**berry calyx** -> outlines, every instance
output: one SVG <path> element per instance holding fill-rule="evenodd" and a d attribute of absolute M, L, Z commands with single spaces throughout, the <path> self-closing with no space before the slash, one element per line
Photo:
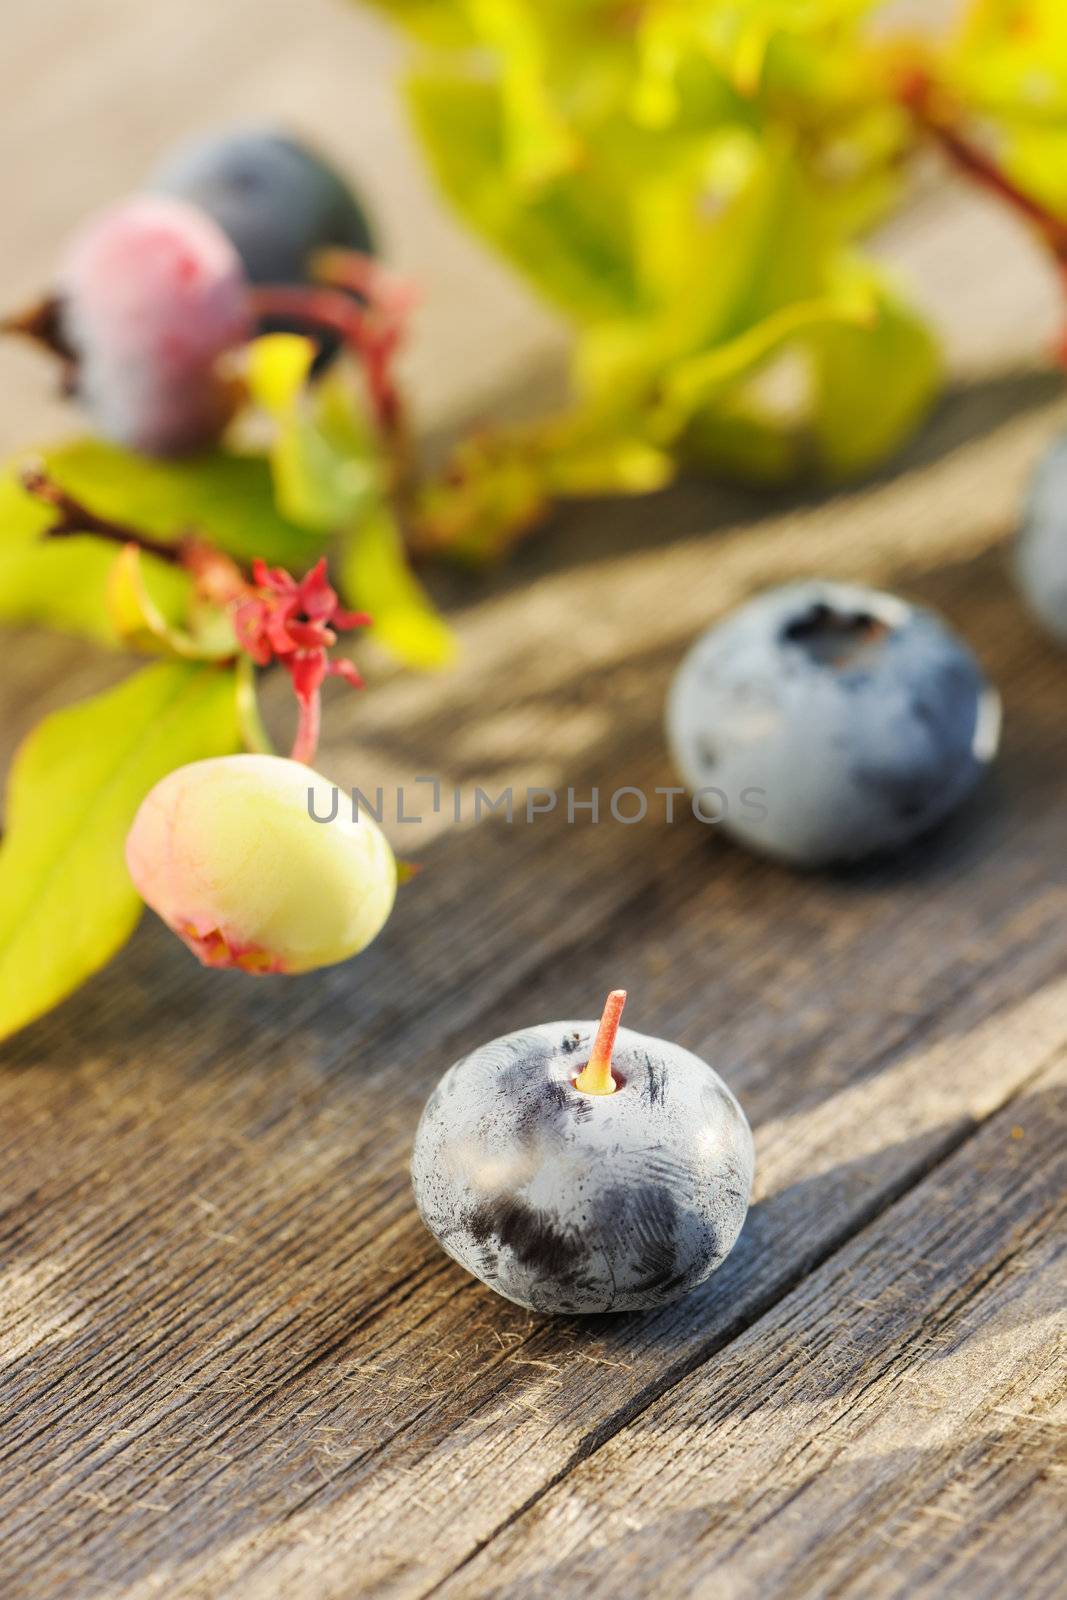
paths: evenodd
<path fill-rule="evenodd" d="M 607 998 L 589 1059 L 582 1071 L 574 1080 L 575 1086 L 580 1092 L 593 1095 L 609 1095 L 615 1092 L 618 1085 L 611 1071 L 612 1056 L 627 995 L 626 990 L 614 990 Z"/>
<path fill-rule="evenodd" d="M 353 662 L 347 658 L 329 659 L 326 651 L 337 641 L 337 629 L 347 630 L 369 625 L 371 618 L 365 613 L 348 612 L 340 607 L 338 596 L 326 578 L 326 562 L 324 557 L 299 581 L 281 568 L 269 568 L 260 560 L 253 562 L 253 582 L 234 606 L 234 625 L 239 645 L 257 666 L 265 666 L 278 659 L 288 671 L 301 712 L 291 759 L 308 764 L 314 757 L 320 735 L 320 689 L 327 676 L 339 676 L 355 688 L 363 687 L 363 680 Z"/>

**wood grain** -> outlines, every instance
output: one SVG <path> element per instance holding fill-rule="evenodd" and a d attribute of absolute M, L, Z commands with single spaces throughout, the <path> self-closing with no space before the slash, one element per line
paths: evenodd
<path fill-rule="evenodd" d="M 122 957 L 62 1008 L 3 1047 L 0 1081 L 0 1561 L 14 1600 L 193 1600 L 556 1593 L 1045 1596 L 1062 1561 L 1052 1335 L 1063 1326 L 1053 1215 L 1063 1126 L 1066 664 L 1032 629 L 1008 580 L 1005 553 L 1028 468 L 1063 418 L 1062 384 L 1037 361 L 1056 320 L 1049 280 L 1019 236 L 984 205 L 934 186 L 893 226 L 883 248 L 914 269 L 947 334 L 954 390 L 906 458 L 860 489 L 773 502 L 692 484 L 650 501 L 570 508 L 504 573 L 451 594 L 463 660 L 445 680 L 375 670 L 367 695 L 333 697 L 321 765 L 341 784 L 404 790 L 423 822 L 388 826 L 399 851 L 425 863 L 382 938 L 353 965 L 280 985 L 205 972 L 151 919 Z M 957 820 L 893 864 L 807 879 L 750 859 L 689 817 L 625 827 L 560 808 L 532 825 L 471 818 L 474 790 L 545 785 L 577 795 L 671 784 L 659 719 L 669 673 L 694 632 L 758 587 L 813 570 L 872 580 L 938 606 L 967 633 L 1006 695 L 1006 746 L 996 774 Z M 449 1263 L 421 1230 L 408 1194 L 406 1160 L 421 1102 L 442 1069 L 471 1045 L 530 1021 L 595 1013 L 607 989 L 624 982 L 635 1024 L 707 1054 L 741 1096 L 757 1131 L 757 1201 L 735 1255 L 701 1292 L 655 1316 L 546 1321 L 499 1301 Z M 57 127 L 39 107 L 22 120 L 43 142 L 4 271 L 15 288 L 39 275 L 75 209 L 133 182 L 147 147 L 228 109 L 283 112 L 342 149 L 357 131 L 399 255 L 431 278 L 423 355 L 434 426 L 552 366 L 556 332 L 429 204 L 383 80 L 392 49 L 362 13 L 325 4 L 205 7 L 189 40 L 186 7 L 46 3 L 19 26 L 9 73 L 38 61 Z M 79 645 L 22 633 L 8 635 L 12 668 L 0 680 L 0 756 L 46 708 L 91 691 L 118 669 Z M 0 424 L 11 447 L 54 425 L 30 357 L 1 350 Z M 71 15 L 85 9 L 101 31 L 96 74 L 77 75 L 60 45 Z M 98 167 L 47 162 L 47 152 L 100 119 Z M 426 773 L 463 797 L 463 816 L 430 813 Z"/>
<path fill-rule="evenodd" d="M 1036 1075 L 1067 1037 L 1067 993 L 1062 982 L 1062 662 L 1025 626 L 996 549 L 1021 466 L 1047 421 L 1039 411 L 863 494 L 697 539 L 665 521 L 686 514 L 684 497 L 661 506 L 660 544 L 520 584 L 462 618 L 468 657 L 447 693 L 402 677 L 338 708 L 340 735 L 323 764 L 342 778 L 439 768 L 451 782 L 495 784 L 530 773 L 579 788 L 670 782 L 657 728 L 662 688 L 684 639 L 705 616 L 788 568 L 801 525 L 806 555 L 892 582 L 964 616 L 1015 710 L 1000 775 L 955 826 L 892 868 L 801 880 L 739 854 L 697 826 L 486 825 L 441 831 L 388 933 L 357 966 L 274 990 L 202 972 L 155 926 L 74 1002 L 11 1044 L 4 1093 L 9 1244 L 15 1289 L 5 1415 L 7 1571 L 60 1593 L 289 1593 L 307 1571 L 309 1592 L 346 1592 L 358 1549 L 358 1585 L 370 1592 L 423 1593 L 589 1450 L 732 1339 Z M 658 1317 L 547 1325 L 497 1301 L 442 1259 L 419 1229 L 406 1192 L 405 1158 L 419 1103 L 436 1074 L 461 1050 L 524 1019 L 591 1011 L 619 976 L 629 983 L 642 1026 L 682 1039 L 720 1064 L 756 1122 L 761 1200 L 736 1255 L 703 1292 Z M 926 503 L 935 517 L 899 539 Z M 966 513 L 965 483 L 984 511 Z"/>
<path fill-rule="evenodd" d="M 723 1596 L 1025 1594 L 1036 1600 L 1062 1592 L 1062 1568 L 1052 1558 L 1061 1532 L 1067 1415 L 1064 1369 L 1067 1339 L 1062 1317 L 1067 1161 L 1061 1127 L 1067 1098 L 1067 1060 L 1063 1056 L 1027 1090 L 729 1347 L 643 1412 L 443 1586 L 442 1595 L 683 1594 L 702 1582 Z"/>

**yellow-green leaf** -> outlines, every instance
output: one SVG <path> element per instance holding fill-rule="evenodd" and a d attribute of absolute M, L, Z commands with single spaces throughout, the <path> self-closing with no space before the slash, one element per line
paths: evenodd
<path fill-rule="evenodd" d="M 285 519 L 276 509 L 270 468 L 264 459 L 219 451 L 181 462 L 154 461 L 90 438 L 33 453 L 57 484 L 97 514 L 164 540 L 194 529 L 243 562 L 259 555 L 269 562 L 304 570 L 322 549 L 322 537 Z M 114 560 L 114 547 L 90 536 L 49 541 L 41 536 L 56 514 L 25 491 L 18 477 L 27 457 L 20 457 L 0 472 L 0 620 L 41 624 L 85 635 L 109 646 L 119 643 L 107 606 L 107 587 Z M 185 573 L 149 555 L 141 566 L 149 597 L 169 625 L 182 621 L 189 601 L 190 585 Z"/>
<path fill-rule="evenodd" d="M 370 0 L 374 6 L 388 15 L 396 22 L 408 28 L 414 36 L 434 46 L 466 46 L 476 41 L 477 34 L 464 15 L 465 7 L 458 5 L 442 5 L 440 0 Z"/>
<path fill-rule="evenodd" d="M 244 749 L 252 753 L 273 755 L 277 752 L 262 719 L 258 699 L 255 669 L 249 655 L 241 653 L 235 663 L 235 685 L 237 726 Z"/>
<path fill-rule="evenodd" d="M 147 667 L 113 689 L 48 716 L 28 736 L 15 755 L 7 792 L 5 837 L 0 852 L 0 1037 L 11 1033 L 57 1003 L 106 962 L 125 942 L 138 920 L 141 904 L 124 867 L 124 840 L 140 801 L 158 779 L 189 760 L 231 752 L 238 744 L 233 671 L 208 666 L 168 663 Z"/>
<path fill-rule="evenodd" d="M 311 387 L 308 382 L 315 355 L 314 343 L 298 335 L 274 334 L 257 339 L 251 349 L 248 373 L 252 398 L 270 414 L 276 429 L 271 451 L 271 464 L 277 501 L 285 514 L 302 525 L 327 534 L 357 517 L 378 495 L 383 471 L 377 441 L 361 408 L 351 372 L 343 362 L 336 363 Z"/>
<path fill-rule="evenodd" d="M 419 669 L 436 669 L 448 665 L 455 657 L 455 641 L 446 624 L 433 607 L 411 569 L 396 521 L 382 504 L 344 537 L 340 553 L 339 580 L 343 596 L 351 607 L 368 611 L 374 621 L 370 635 L 407 666 Z"/>
<path fill-rule="evenodd" d="M 307 530 L 278 513 L 269 465 L 264 457 L 217 450 L 177 461 L 148 458 L 95 439 L 82 439 L 34 453 L 58 484 L 98 514 L 135 527 L 156 537 L 174 537 L 191 530 L 201 532 L 212 544 L 243 561 L 259 555 L 268 562 L 299 567 L 311 562 L 321 545 Z M 19 532 L 7 526 L 14 510 L 5 474 L 0 547 Z M 34 531 L 48 520 L 47 508 L 35 507 L 17 484 L 13 485 L 35 513 Z M 14 463 L 14 470 L 25 463 L 24 456 Z"/>
<path fill-rule="evenodd" d="M 106 599 L 111 623 L 120 641 L 136 651 L 191 660 L 219 660 L 234 654 L 237 648 L 232 622 L 227 612 L 211 606 L 201 606 L 196 614 L 200 625 L 194 632 L 170 624 L 149 593 L 144 576 L 144 558 L 140 549 L 132 543 L 122 548 L 114 560 L 107 584 Z"/>
<path fill-rule="evenodd" d="M 876 310 L 871 295 L 858 290 L 854 293 L 796 302 L 771 315 L 728 342 L 678 364 L 664 378 L 664 410 L 680 427 L 701 408 L 746 378 L 798 336 L 817 328 L 859 330 L 869 327 Z"/>
<path fill-rule="evenodd" d="M 682 449 L 685 461 L 694 467 L 718 477 L 764 487 L 785 485 L 796 477 L 806 456 L 804 441 L 797 430 L 784 427 L 780 419 L 766 414 L 752 401 L 743 395 L 735 402 L 725 402 L 697 414 L 683 436 Z"/>
<path fill-rule="evenodd" d="M 500 87 L 471 77 L 415 76 L 408 85 L 412 112 L 440 185 L 457 209 L 562 309 L 581 318 L 620 314 L 635 307 L 636 288 L 624 227 L 627 192 L 613 182 L 592 182 L 582 169 L 531 185 L 513 170 L 506 99 Z"/>
<path fill-rule="evenodd" d="M 570 497 L 604 496 L 612 494 L 643 495 L 664 488 L 674 477 L 676 466 L 671 455 L 639 437 L 620 433 L 561 440 L 557 447 L 547 449 L 545 455 L 545 477 L 547 485 L 554 493 Z"/>
<path fill-rule="evenodd" d="M 0 472 L 0 621 L 40 624 L 87 637 L 110 647 L 120 643 L 107 604 L 107 587 L 116 552 L 114 546 L 88 536 L 48 540 L 41 536 L 56 514 L 25 492 L 14 471 Z M 143 579 L 153 604 L 168 623 L 181 618 L 191 589 L 187 576 L 155 557 L 146 557 Z"/>
<path fill-rule="evenodd" d="M 939 347 L 924 322 L 886 288 L 877 289 L 876 315 L 865 324 L 829 323 L 812 331 L 810 341 L 814 354 L 817 393 L 812 425 L 816 452 L 821 466 L 830 477 L 845 477 L 867 471 L 899 447 L 913 431 L 934 400 L 942 378 Z"/>

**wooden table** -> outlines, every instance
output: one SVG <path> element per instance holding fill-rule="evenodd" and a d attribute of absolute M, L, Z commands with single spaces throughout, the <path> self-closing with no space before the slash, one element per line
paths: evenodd
<path fill-rule="evenodd" d="M 985 206 L 935 179 L 884 242 L 914 273 L 947 334 L 953 391 L 905 459 L 862 488 L 826 499 L 763 500 L 692 485 L 657 500 L 568 510 L 504 575 L 460 591 L 453 609 L 464 659 L 447 679 L 380 673 L 366 696 L 335 697 L 321 766 L 343 783 L 397 785 L 434 772 L 451 788 L 645 786 L 670 783 L 659 718 L 670 671 L 694 632 L 759 586 L 811 570 L 876 581 L 938 606 L 969 635 L 1006 695 L 1006 741 L 996 774 L 956 821 L 890 867 L 801 878 L 748 857 L 699 824 L 434 819 L 390 829 L 399 849 L 425 863 L 382 938 L 353 965 L 283 984 L 204 972 L 151 917 L 121 958 L 69 1003 L 4 1047 L 0 1087 L 0 1570 L 9 1600 L 476 1596 L 1041 1597 L 1063 1593 L 1063 1116 L 1067 1071 L 1067 659 L 1036 635 L 1006 574 L 1005 551 L 1029 465 L 1063 419 L 1062 384 L 1041 359 L 1057 313 L 1054 290 L 1026 240 Z M 419 1107 L 440 1071 L 472 1045 L 535 1019 L 593 1014 L 614 984 L 629 986 L 632 1025 L 680 1040 L 716 1064 L 745 1103 L 757 1134 L 757 1198 L 738 1248 L 705 1288 L 658 1315 L 547 1321 L 502 1302 L 447 1261 L 418 1224 L 406 1164 Z M 183 127 L 271 107 L 357 156 L 402 262 L 420 265 L 429 296 L 416 388 L 432 426 L 551 365 L 558 333 L 432 206 L 384 85 L 392 46 L 357 12 L 315 4 L 49 3 L 8 26 L 7 90 L 36 74 L 34 102 L 6 114 L 4 298 L 17 298 L 41 278 L 72 215 L 136 181 L 145 157 Z M 89 691 L 118 669 L 68 641 L 9 634 L 0 697 L 4 753 L 45 708 Z M 9 448 L 56 429 L 33 354 L 4 350 L 0 425 Z"/>

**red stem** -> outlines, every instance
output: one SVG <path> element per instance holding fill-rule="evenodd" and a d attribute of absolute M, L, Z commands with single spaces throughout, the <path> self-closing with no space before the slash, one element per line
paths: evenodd
<path fill-rule="evenodd" d="M 1002 169 L 990 155 L 971 144 L 959 129 L 958 120 L 938 104 L 934 86 L 928 76 L 921 71 L 914 71 L 906 78 L 900 89 L 900 99 L 910 110 L 919 126 L 936 141 L 947 157 L 972 180 L 1015 210 L 1040 231 L 1060 263 L 1067 266 L 1067 221 L 1051 212 L 1036 198 L 1022 190 Z"/>
<path fill-rule="evenodd" d="M 299 700 L 299 719 L 297 732 L 291 752 L 291 759 L 308 765 L 313 762 L 318 746 L 321 724 L 321 699 L 317 691 L 310 696 Z"/>
<path fill-rule="evenodd" d="M 340 291 L 329 287 L 280 285 L 252 289 L 251 296 L 253 311 L 260 318 L 275 317 L 301 321 L 315 328 L 337 334 L 357 353 L 363 365 L 371 398 L 382 432 L 388 437 L 399 433 L 401 425 L 401 400 L 390 373 L 390 365 L 400 339 L 399 329 L 392 322 L 383 322 Z"/>
<path fill-rule="evenodd" d="M 935 141 L 951 162 L 972 181 L 1006 204 L 1039 232 L 1055 260 L 1064 289 L 1067 294 L 1067 221 L 1051 212 L 1037 199 L 1020 188 L 987 153 L 972 145 L 959 129 L 958 117 L 950 113 L 945 104 L 938 106 L 934 83 L 920 68 L 908 74 L 900 85 L 899 98 L 911 112 L 919 128 Z M 1063 337 L 1055 352 L 1061 363 L 1067 366 L 1067 337 Z"/>
<path fill-rule="evenodd" d="M 311 262 L 312 275 L 317 282 L 336 289 L 345 289 L 356 294 L 386 317 L 401 318 L 410 312 L 419 302 L 419 291 L 414 284 L 395 276 L 370 255 L 349 249 L 330 247 L 317 252 Z"/>

